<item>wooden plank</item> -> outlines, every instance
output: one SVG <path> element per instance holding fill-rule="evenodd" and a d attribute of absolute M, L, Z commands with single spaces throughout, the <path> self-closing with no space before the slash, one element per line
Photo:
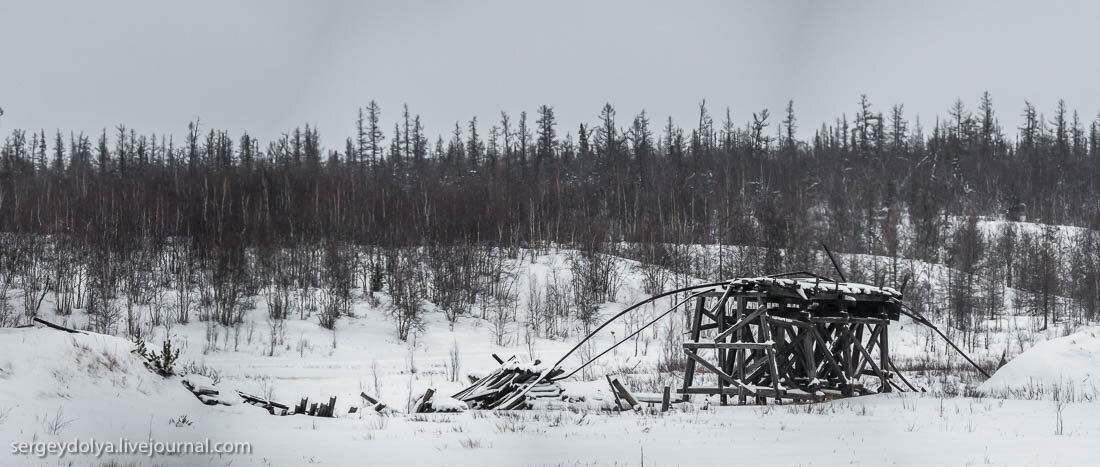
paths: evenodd
<path fill-rule="evenodd" d="M 829 317 L 815 316 L 808 319 L 812 322 L 832 324 L 843 323 L 876 324 L 881 324 L 886 322 L 886 320 L 878 318 L 845 317 Z"/>
<path fill-rule="evenodd" d="M 882 370 L 873 360 L 870 354 L 867 349 L 863 347 L 861 343 L 855 341 L 854 345 L 855 349 L 859 350 L 865 357 L 870 365 L 875 374 L 879 375 L 884 381 L 886 377 Z M 842 328 L 842 332 L 849 336 L 849 338 L 855 338 L 849 330 Z"/>
<path fill-rule="evenodd" d="M 613 382 L 609 375 L 605 375 L 610 388 L 611 388 L 611 392 L 615 400 L 615 406 L 621 408 L 621 401 L 617 391 Z"/>
<path fill-rule="evenodd" d="M 617 379 L 613 379 L 612 384 L 615 388 L 620 394 L 627 403 L 630 404 L 630 408 L 634 409 L 639 407 L 640 405 L 638 402 L 629 392 Z"/>
<path fill-rule="evenodd" d="M 871 332 L 866 349 L 869 354 L 874 351 L 875 347 L 879 342 L 879 335 L 881 332 L 883 325 L 877 325 Z M 867 358 L 862 357 L 858 359 L 859 361 L 855 374 L 862 375 L 868 362 Z M 857 342 L 863 343 L 863 341 L 861 336 L 857 335 Z"/>
<path fill-rule="evenodd" d="M 742 387 L 749 388 L 744 383 L 735 379 L 731 376 L 723 372 L 692 351 L 687 351 L 688 358 L 695 360 L 700 365 L 716 374 L 719 378 L 723 378 L 728 382 Z M 751 392 L 756 393 L 753 389 Z"/>
<path fill-rule="evenodd" d="M 365 392 L 361 392 L 360 396 L 369 403 L 373 405 L 379 403 L 379 400 L 366 394 Z"/>
<path fill-rule="evenodd" d="M 428 404 L 434 394 L 435 390 L 431 388 L 428 388 L 414 411 L 416 413 L 422 413 L 428 408 Z"/>
<path fill-rule="evenodd" d="M 811 330 L 814 339 L 821 347 L 823 356 L 825 357 L 824 364 L 826 364 L 839 375 L 843 383 L 848 383 L 848 378 L 839 364 L 835 359 L 832 352 L 832 347 L 826 342 L 816 328 Z"/>
<path fill-rule="evenodd" d="M 766 307 L 761 307 L 742 319 L 739 317 L 737 322 L 732 326 L 719 333 L 714 339 L 717 340 L 726 337 L 747 325 L 752 321 L 767 311 Z"/>
<path fill-rule="evenodd" d="M 729 342 L 725 343 L 707 342 L 686 342 L 682 344 L 684 349 L 698 350 L 699 349 L 715 349 L 724 350 L 747 349 L 765 350 L 774 346 L 773 344 L 753 342 Z"/>

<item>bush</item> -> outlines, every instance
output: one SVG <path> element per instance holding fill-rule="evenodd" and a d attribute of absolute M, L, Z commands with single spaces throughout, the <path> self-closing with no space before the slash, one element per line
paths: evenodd
<path fill-rule="evenodd" d="M 175 375 L 174 368 L 174 364 L 179 359 L 180 349 L 172 349 L 171 338 L 167 336 L 163 343 L 161 354 L 147 350 L 144 340 L 140 336 L 135 339 L 135 347 L 134 352 L 142 357 L 146 362 L 146 366 L 158 374 L 165 377 L 171 376 Z"/>

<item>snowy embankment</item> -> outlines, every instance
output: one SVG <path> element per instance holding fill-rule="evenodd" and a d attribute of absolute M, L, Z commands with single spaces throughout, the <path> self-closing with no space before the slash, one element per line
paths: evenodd
<path fill-rule="evenodd" d="M 93 333 L 71 333 L 44 328 L 23 328 L 19 329 L 0 329 L 0 441 L 0 465 L 35 465 L 39 463 L 57 465 L 59 455 L 16 454 L 15 443 L 38 442 L 65 443 L 75 441 L 117 442 L 121 437 L 138 443 L 152 438 L 165 443 L 202 441 L 206 438 L 216 439 L 225 433 L 191 425 L 200 412 L 212 412 L 181 386 L 178 378 L 163 378 L 145 367 L 143 359 L 132 352 L 134 344 L 124 339 Z M 87 465 L 92 458 L 73 454 L 62 462 Z"/>
<path fill-rule="evenodd" d="M 1010 361 L 977 388 L 982 393 L 997 397 L 1016 396 L 1026 398 L 1095 401 L 1100 400 L 1100 328 L 1091 327 L 1067 336 L 1041 342 Z"/>

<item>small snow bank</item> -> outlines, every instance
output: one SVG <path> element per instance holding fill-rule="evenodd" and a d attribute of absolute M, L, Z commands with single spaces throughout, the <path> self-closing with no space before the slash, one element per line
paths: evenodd
<path fill-rule="evenodd" d="M 1034 399 L 1054 399 L 1068 401 L 1089 400 L 1100 400 L 1100 328 L 1092 327 L 1067 336 L 1039 343 L 1010 361 L 977 388 L 980 393 L 996 397 Z"/>
<path fill-rule="evenodd" d="M 440 395 L 432 398 L 429 402 L 430 407 L 432 411 L 437 412 L 450 413 L 463 412 L 469 409 L 466 403 L 457 399 L 447 396 Z"/>
<path fill-rule="evenodd" d="M 132 352 L 134 345 L 125 339 L 99 334 L 73 334 L 45 328 L 21 328 L 17 329 L 0 329 L 0 379 L 6 396 L 36 399 L 55 398 L 67 399 L 72 397 L 97 393 L 105 395 L 117 395 L 123 392 L 148 393 L 159 389 L 164 383 L 164 379 L 145 368 L 142 358 Z"/>

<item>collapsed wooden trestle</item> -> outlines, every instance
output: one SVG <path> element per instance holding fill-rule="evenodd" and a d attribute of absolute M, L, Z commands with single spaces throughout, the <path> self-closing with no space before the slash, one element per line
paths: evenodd
<path fill-rule="evenodd" d="M 682 346 L 688 360 L 680 393 L 685 399 L 692 395 L 718 395 L 722 404 L 727 404 L 730 396 L 736 396 L 737 403 L 762 402 L 770 398 L 776 400 L 815 401 L 891 390 L 888 325 L 900 316 L 901 295 L 893 289 L 841 282 L 806 274 L 732 280 L 725 286 L 699 295 L 694 301 L 688 340 Z"/>

